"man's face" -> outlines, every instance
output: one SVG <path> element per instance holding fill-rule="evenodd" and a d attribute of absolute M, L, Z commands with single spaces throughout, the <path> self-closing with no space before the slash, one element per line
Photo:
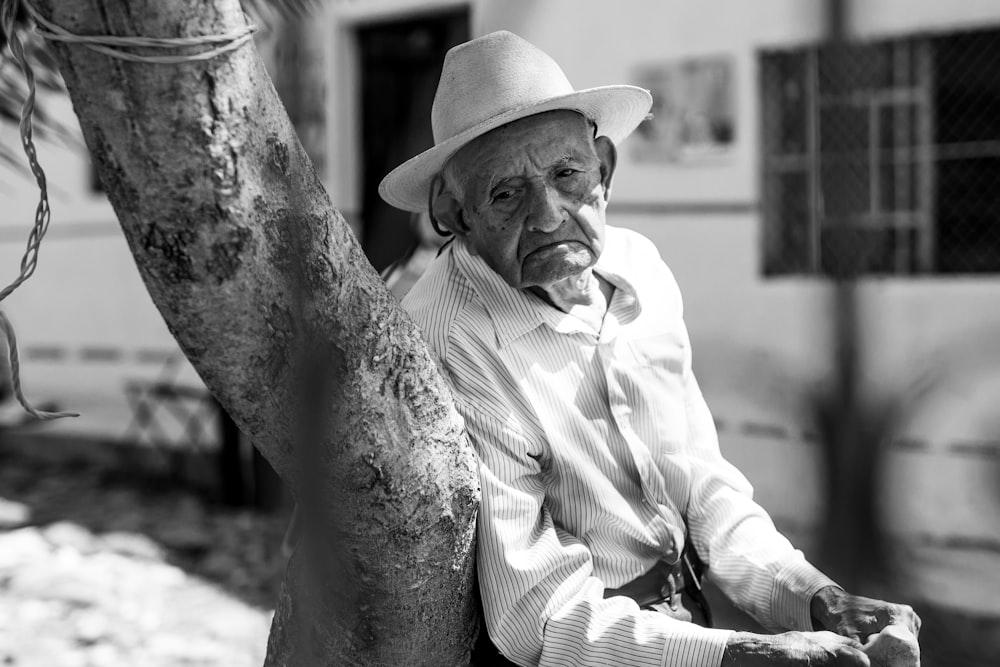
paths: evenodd
<path fill-rule="evenodd" d="M 456 162 L 449 166 L 454 179 L 460 180 L 463 216 L 468 229 L 460 234 L 472 252 L 483 257 L 487 264 L 511 286 L 520 289 L 536 286 L 544 287 L 579 273 L 595 264 L 604 246 L 606 195 L 615 161 L 614 146 L 607 138 L 593 139 L 591 127 L 583 116 L 573 111 L 555 111 L 532 116 L 498 128 L 467 145 L 452 160 Z"/>

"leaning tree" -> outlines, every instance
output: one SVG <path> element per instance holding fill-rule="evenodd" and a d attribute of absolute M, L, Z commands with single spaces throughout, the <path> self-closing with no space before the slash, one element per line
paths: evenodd
<path fill-rule="evenodd" d="M 478 481 L 473 457 L 448 390 L 414 324 L 397 307 L 326 194 L 291 125 L 252 42 L 242 41 L 248 24 L 238 0 L 32 0 L 37 19 L 47 33 L 86 142 L 149 293 L 176 339 L 210 390 L 288 484 L 299 503 L 303 524 L 301 542 L 287 569 L 268 643 L 267 665 L 467 665 L 477 619 L 472 598 L 475 512 L 478 504 Z M 166 42 L 95 43 L 95 36 L 166 38 Z"/>

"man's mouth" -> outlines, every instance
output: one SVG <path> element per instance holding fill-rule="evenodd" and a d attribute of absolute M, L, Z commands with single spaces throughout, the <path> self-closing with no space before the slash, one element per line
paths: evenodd
<path fill-rule="evenodd" d="M 586 247 L 582 242 L 571 239 L 566 239 L 542 245 L 533 249 L 525 255 L 525 259 L 534 255 L 542 254 L 563 248 L 567 251 L 570 251 Z"/>

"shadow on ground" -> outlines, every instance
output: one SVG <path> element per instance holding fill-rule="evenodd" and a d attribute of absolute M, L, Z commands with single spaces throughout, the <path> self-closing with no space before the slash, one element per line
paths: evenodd
<path fill-rule="evenodd" d="M 261 665 L 271 614 L 284 567 L 280 546 L 288 515 L 283 511 L 266 514 L 223 507 L 168 476 L 131 472 L 109 462 L 108 456 L 83 449 L 93 442 L 51 451 L 31 450 L 48 444 L 0 432 L 0 616 L 14 620 L 0 628 L 0 663 L 11 665 Z"/>

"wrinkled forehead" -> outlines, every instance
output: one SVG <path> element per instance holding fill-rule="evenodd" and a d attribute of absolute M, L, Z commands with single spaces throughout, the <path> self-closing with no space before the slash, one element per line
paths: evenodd
<path fill-rule="evenodd" d="M 555 110 L 527 117 L 499 127 L 475 139 L 458 151 L 445 165 L 444 172 L 452 181 L 461 181 L 464 185 L 476 185 L 483 181 L 490 183 L 500 179 L 545 168 L 561 160 L 586 160 L 595 157 L 593 123 L 579 112 L 570 110 Z"/>

